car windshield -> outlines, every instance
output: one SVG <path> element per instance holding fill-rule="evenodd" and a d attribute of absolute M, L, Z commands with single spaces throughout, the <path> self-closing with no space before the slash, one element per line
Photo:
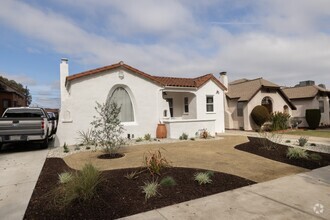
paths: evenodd
<path fill-rule="evenodd" d="M 32 118 L 39 118 L 44 116 L 43 112 L 39 109 L 8 109 L 4 115 L 3 117 L 9 118 L 13 117 L 18 118 L 23 118 L 27 117 Z"/>

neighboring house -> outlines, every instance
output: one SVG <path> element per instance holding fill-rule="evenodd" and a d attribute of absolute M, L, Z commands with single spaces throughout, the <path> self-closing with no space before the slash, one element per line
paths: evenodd
<path fill-rule="evenodd" d="M 280 112 L 285 112 L 291 114 L 295 107 L 289 99 L 283 92 L 279 86 L 262 78 L 252 79 L 254 80 L 243 79 L 237 80 L 229 83 L 228 88 L 228 92 L 226 93 L 225 114 L 225 128 L 228 129 L 254 130 L 258 128 L 251 117 L 251 113 L 254 107 L 258 105 L 262 105 L 266 107 L 270 113 L 277 111 Z M 225 85 L 228 81 L 226 73 L 221 73 L 221 80 Z"/>
<path fill-rule="evenodd" d="M 330 111 L 329 104 L 330 90 L 327 90 L 323 84 L 317 86 L 314 81 L 303 81 L 294 87 L 283 88 L 284 93 L 287 95 L 297 108 L 298 109 L 292 112 L 292 116 L 302 120 L 302 123 L 298 127 L 309 127 L 305 119 L 305 115 L 306 109 L 320 109 L 321 113 L 321 118 L 320 125 L 330 125 Z"/>
<path fill-rule="evenodd" d="M 26 99 L 24 94 L 15 88 L 9 85 L 5 82 L 0 79 L 0 116 L 2 115 L 5 110 L 9 107 L 15 107 L 26 106 Z"/>
<path fill-rule="evenodd" d="M 204 75 L 196 78 L 178 78 L 153 76 L 136 69 L 122 62 L 69 76 L 67 59 L 62 59 L 60 67 L 61 99 L 61 104 L 58 133 L 57 133 L 60 146 L 64 143 L 71 144 L 77 143 L 79 138 L 78 131 L 86 131 L 91 127 L 90 123 L 97 114 L 95 110 L 96 102 L 102 103 L 116 101 L 121 107 L 120 119 L 125 129 L 125 136 L 131 138 L 143 137 L 145 134 L 150 133 L 152 137 L 156 137 L 156 131 L 158 123 L 165 123 L 167 130 L 167 137 L 172 138 L 178 138 L 183 132 L 187 133 L 190 137 L 195 137 L 195 134 L 202 129 L 206 129 L 213 135 L 217 132 L 224 132 L 224 91 L 226 88 L 220 81 L 211 74 Z"/>

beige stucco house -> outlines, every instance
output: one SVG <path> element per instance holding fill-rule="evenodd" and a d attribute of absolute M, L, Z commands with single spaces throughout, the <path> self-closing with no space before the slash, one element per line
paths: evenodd
<path fill-rule="evenodd" d="M 251 117 L 251 113 L 254 107 L 258 105 L 263 105 L 268 109 L 270 113 L 277 111 L 281 112 L 285 112 L 291 115 L 292 111 L 296 109 L 293 103 L 289 99 L 286 95 L 281 89 L 280 86 L 273 83 L 262 78 L 259 78 L 250 80 L 246 79 L 242 79 L 234 81 L 228 84 L 228 92 L 226 92 L 225 115 L 225 128 L 228 129 L 254 130 L 258 128 Z M 221 82 L 229 82 L 225 73 L 221 73 Z"/>
<path fill-rule="evenodd" d="M 330 90 L 327 90 L 324 85 L 317 86 L 314 81 L 303 81 L 294 87 L 283 88 L 283 92 L 287 95 L 297 108 L 296 110 L 292 111 L 292 116 L 297 118 L 303 122 L 297 126 L 302 127 L 309 127 L 305 119 L 305 113 L 306 109 L 320 109 L 321 115 L 320 125 L 330 125 L 330 109 L 329 104 Z"/>

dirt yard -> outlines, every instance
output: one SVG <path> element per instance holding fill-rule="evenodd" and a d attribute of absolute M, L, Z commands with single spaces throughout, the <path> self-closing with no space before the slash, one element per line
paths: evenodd
<path fill-rule="evenodd" d="M 90 162 L 101 170 L 110 170 L 124 168 L 139 167 L 143 165 L 143 157 L 150 151 L 160 150 L 167 160 L 171 161 L 173 166 L 196 168 L 211 170 L 227 173 L 239 176 L 258 182 L 266 181 L 293 174 L 307 171 L 307 169 L 302 168 L 278 162 L 255 155 L 235 149 L 235 146 L 249 141 L 247 137 L 239 136 L 227 136 L 222 139 L 217 139 L 189 141 L 183 141 L 167 144 L 157 144 L 139 145 L 123 147 L 121 151 L 126 156 L 116 159 L 98 159 L 97 157 L 104 152 L 83 152 L 71 155 L 64 158 L 65 162 L 71 167 L 75 169 L 81 169 L 84 164 Z"/>

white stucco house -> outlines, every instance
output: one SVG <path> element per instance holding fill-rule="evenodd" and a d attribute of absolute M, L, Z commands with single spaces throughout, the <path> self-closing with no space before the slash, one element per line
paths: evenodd
<path fill-rule="evenodd" d="M 330 125 L 330 90 L 326 89 L 325 85 L 321 85 L 317 86 L 314 81 L 309 80 L 307 81 L 302 81 L 297 85 L 293 87 L 289 87 L 283 88 L 284 93 L 287 95 L 297 108 L 297 109 L 292 112 L 292 116 L 297 118 L 303 122 L 297 126 L 299 127 L 309 127 L 305 119 L 305 115 L 306 109 L 320 109 L 321 115 L 320 125 Z"/>
<path fill-rule="evenodd" d="M 226 97 L 225 108 L 225 129 L 254 130 L 258 128 L 251 117 L 251 113 L 254 107 L 258 105 L 262 105 L 266 107 L 270 113 L 275 112 L 283 112 L 287 113 L 291 115 L 293 110 L 297 108 L 294 105 L 285 94 L 281 89 L 280 86 L 273 83 L 262 78 L 252 79 L 253 80 L 245 79 L 240 79 L 232 82 L 227 85 L 228 81 L 226 73 L 221 73 L 221 80 L 229 90 L 225 93 Z"/>
<path fill-rule="evenodd" d="M 93 119 L 93 116 L 97 114 L 95 110 L 96 102 L 102 103 L 116 101 L 121 107 L 120 118 L 125 129 L 124 137 L 135 138 L 142 137 L 148 133 L 155 138 L 157 126 L 160 123 L 166 124 L 168 138 L 178 138 L 183 132 L 187 133 L 190 137 L 194 137 L 196 133 L 202 129 L 206 129 L 213 135 L 224 132 L 224 92 L 226 88 L 212 73 L 195 78 L 187 78 L 165 77 L 150 75 L 121 62 L 114 64 L 72 75 L 69 75 L 68 59 L 62 59 L 60 66 L 61 100 L 61 106 L 57 136 L 57 145 L 70 144 L 76 144 L 78 141 L 78 132 L 91 128 L 90 123 Z"/>

